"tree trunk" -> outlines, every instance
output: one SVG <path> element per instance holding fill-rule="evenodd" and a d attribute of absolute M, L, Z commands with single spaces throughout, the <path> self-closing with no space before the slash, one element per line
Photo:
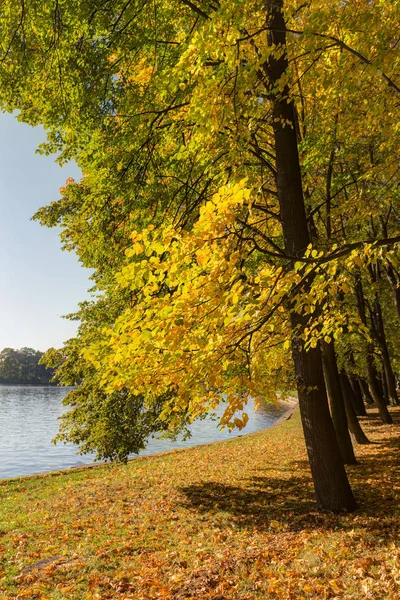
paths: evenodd
<path fill-rule="evenodd" d="M 307 352 L 304 347 L 304 343 L 299 334 L 309 322 L 310 317 L 298 314 L 293 310 L 291 314 L 291 322 L 294 336 L 292 346 L 301 417 L 318 507 L 336 512 L 356 509 L 356 502 L 347 478 L 329 411 L 323 374 L 320 347 L 316 347 Z M 263 67 L 268 79 L 268 91 L 272 106 L 272 125 L 274 133 L 276 159 L 277 189 L 286 253 L 291 256 L 301 258 L 310 242 L 304 202 L 296 134 L 294 104 L 290 97 L 287 84 L 281 91 L 279 86 L 289 67 L 287 55 L 284 51 L 286 47 L 286 36 L 283 12 L 283 0 L 267 0 L 268 13 L 267 24 L 269 31 L 268 41 L 274 52 Z"/>
<path fill-rule="evenodd" d="M 382 397 L 381 393 L 379 389 L 379 382 L 377 378 L 375 368 L 373 364 L 372 351 L 370 347 L 368 348 L 367 363 L 367 378 L 369 390 L 374 401 L 378 409 L 382 422 L 386 424 L 392 424 L 393 421 L 388 410 L 385 402 Z"/>
<path fill-rule="evenodd" d="M 333 342 L 328 343 L 323 340 L 321 343 L 323 368 L 328 397 L 330 402 L 331 413 L 336 435 L 344 464 L 357 464 L 350 436 L 345 407 L 338 370 Z"/>
<path fill-rule="evenodd" d="M 398 400 L 396 388 L 396 382 L 391 363 L 384 325 L 381 307 L 378 297 L 376 295 L 374 305 L 374 310 L 376 333 L 378 341 L 382 354 L 382 359 L 384 370 L 384 377 L 386 381 L 387 393 L 390 405 L 398 405 Z"/>
<path fill-rule="evenodd" d="M 391 264 L 389 262 L 386 269 L 387 276 L 391 284 L 393 292 L 393 296 L 396 309 L 399 320 L 400 320 L 400 283 Z"/>
<path fill-rule="evenodd" d="M 369 390 L 374 401 L 378 409 L 382 422 L 386 424 L 391 424 L 393 422 L 383 398 L 379 390 L 379 384 L 376 376 L 375 367 L 373 363 L 373 347 L 369 344 L 367 348 L 367 378 Z M 356 287 L 355 288 L 358 312 L 361 320 L 364 325 L 367 326 L 367 322 L 365 308 L 365 304 L 362 286 L 361 278 L 359 277 L 356 283 Z"/>
<path fill-rule="evenodd" d="M 373 405 L 374 402 L 372 397 L 370 393 L 367 381 L 363 378 L 358 379 L 360 387 L 365 403 L 369 405 L 369 406 Z"/>
<path fill-rule="evenodd" d="M 341 371 L 340 375 L 340 379 L 346 411 L 347 418 L 350 431 L 354 440 L 359 444 L 369 444 L 370 442 L 364 432 L 357 418 L 356 414 L 354 410 L 353 403 L 351 399 L 352 394 L 353 394 L 349 379 L 344 371 Z"/>
<path fill-rule="evenodd" d="M 350 376 L 349 379 L 353 393 L 352 399 L 353 401 L 353 405 L 355 412 L 357 416 L 367 416 L 367 414 L 358 378 L 354 376 Z"/>
<path fill-rule="evenodd" d="M 390 401 L 387 382 L 384 370 L 383 368 L 383 372 L 378 375 L 379 386 L 382 394 L 385 401 L 386 406 L 390 405 Z M 384 368 L 383 362 L 382 360 L 382 365 Z"/>

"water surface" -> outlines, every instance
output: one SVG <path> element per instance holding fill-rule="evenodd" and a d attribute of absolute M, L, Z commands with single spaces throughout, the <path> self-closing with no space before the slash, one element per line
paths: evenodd
<path fill-rule="evenodd" d="M 29 386 L 12 386 L 0 385 L 0 478 L 4 478 L 56 470 L 91 463 L 94 459 L 93 455 L 76 455 L 77 447 L 72 444 L 53 444 L 52 440 L 58 432 L 58 419 L 66 409 L 61 402 L 70 389 L 66 388 Z M 151 439 L 146 449 L 140 454 L 149 454 L 231 438 L 241 434 L 254 432 L 267 427 L 274 423 L 287 408 L 278 408 L 273 405 L 261 406 L 255 414 L 252 405 L 248 407 L 249 422 L 244 430 L 229 433 L 227 429 L 220 431 L 215 421 L 207 418 L 191 425 L 192 437 L 185 441 L 179 440 L 173 443 L 169 440 Z M 219 413 L 224 409 L 220 406 Z"/>

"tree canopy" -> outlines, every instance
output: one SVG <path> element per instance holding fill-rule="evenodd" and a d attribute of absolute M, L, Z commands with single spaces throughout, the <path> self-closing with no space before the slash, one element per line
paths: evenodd
<path fill-rule="evenodd" d="M 29 348 L 23 348 L 18 350 L 10 348 L 5 348 L 0 353 L 0 384 L 22 384 L 45 385 L 49 385 L 54 375 L 54 370 L 47 367 L 39 362 L 45 353 Z"/>

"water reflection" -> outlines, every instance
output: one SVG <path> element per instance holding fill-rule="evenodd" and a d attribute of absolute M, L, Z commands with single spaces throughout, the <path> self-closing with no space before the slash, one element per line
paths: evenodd
<path fill-rule="evenodd" d="M 93 462 L 94 457 L 90 455 L 81 456 L 76 454 L 76 447 L 71 444 L 59 444 L 55 446 L 51 441 L 57 433 L 58 425 L 57 419 L 66 410 L 61 401 L 68 392 L 68 388 L 21 386 L 8 386 L 0 385 L 0 478 L 12 477 L 34 473 L 51 471 L 85 464 Z M 151 439 L 143 455 L 231 438 L 241 434 L 237 430 L 229 434 L 228 430 L 219 431 L 214 420 L 206 419 L 192 424 L 192 437 L 185 441 L 172 442 L 168 440 Z M 254 413 L 252 405 L 248 407 L 249 421 L 242 433 L 251 433 L 267 427 L 277 420 L 285 409 L 269 405 L 263 405 Z M 223 408 L 219 406 L 218 414 L 222 414 Z"/>

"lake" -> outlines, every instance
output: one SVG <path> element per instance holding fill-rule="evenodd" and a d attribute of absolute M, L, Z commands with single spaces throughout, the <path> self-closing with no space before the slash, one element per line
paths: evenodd
<path fill-rule="evenodd" d="M 77 447 L 72 444 L 53 444 L 51 440 L 56 436 L 58 428 L 58 418 L 67 410 L 61 402 L 68 392 L 69 388 L 0 385 L 0 478 L 7 478 L 62 469 L 91 463 L 95 460 L 93 455 L 76 455 Z M 151 439 L 145 451 L 140 454 L 144 455 L 226 439 L 247 433 L 255 432 L 271 425 L 287 410 L 287 406 L 275 407 L 272 403 L 260 407 L 255 414 L 252 406 L 248 407 L 249 422 L 244 430 L 230 433 L 226 430 L 220 431 L 215 421 L 206 419 L 193 424 L 191 428 L 192 436 L 189 440 L 172 442 L 168 440 Z M 221 406 L 219 413 L 223 412 Z"/>

